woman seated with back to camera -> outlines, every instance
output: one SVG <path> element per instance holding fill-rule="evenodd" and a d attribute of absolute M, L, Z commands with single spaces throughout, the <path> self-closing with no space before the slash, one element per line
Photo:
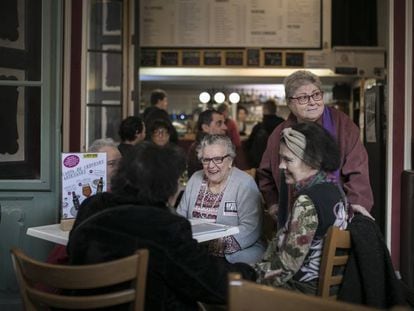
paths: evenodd
<path fill-rule="evenodd" d="M 325 235 L 329 227 L 333 225 L 345 229 L 347 225 L 346 198 L 342 189 L 336 182 L 335 171 L 339 168 L 340 160 L 339 148 L 333 137 L 324 128 L 313 122 L 306 122 L 297 124 L 282 131 L 279 154 L 281 160 L 279 168 L 284 171 L 285 180 L 287 184 L 294 185 L 293 204 L 285 226 L 278 231 L 275 237 L 270 243 L 264 257 L 264 262 L 256 265 L 259 276 L 258 282 L 277 287 L 282 287 L 310 294 L 316 294 L 318 284 L 320 263 Z"/>
<path fill-rule="evenodd" d="M 83 202 L 70 235 L 68 246 L 70 264 L 84 264 L 102 262 L 130 255 L 137 249 L 144 248 L 149 249 L 149 258 L 146 295 L 146 310 L 197 310 L 196 301 L 223 305 L 226 301 L 228 272 L 235 271 L 242 273 L 247 279 L 255 279 L 255 273 L 252 267 L 243 263 L 233 264 L 226 263 L 209 254 L 192 236 L 191 224 L 184 218 L 170 212 L 168 206 L 172 205 L 178 188 L 178 179 L 185 169 L 186 162 L 185 155 L 178 147 L 171 145 L 161 147 L 149 142 L 142 142 L 132 148 L 120 162 L 119 167 L 112 180 L 112 193 L 104 193 L 90 197 Z"/>
<path fill-rule="evenodd" d="M 201 141 L 197 151 L 198 157 L 204 168 L 194 173 L 187 183 L 183 196 L 178 207 L 177 212 L 187 218 L 203 218 L 210 219 L 217 223 L 239 227 L 240 233 L 208 242 L 208 248 L 210 253 L 225 259 L 229 262 L 236 262 L 255 263 L 261 260 L 265 248 L 260 239 L 262 230 L 261 195 L 253 178 L 246 173 L 233 166 L 233 161 L 236 155 L 234 146 L 229 137 L 222 135 L 206 135 Z"/>

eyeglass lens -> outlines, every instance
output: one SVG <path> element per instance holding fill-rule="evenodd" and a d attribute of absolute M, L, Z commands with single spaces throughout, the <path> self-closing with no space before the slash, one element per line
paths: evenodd
<path fill-rule="evenodd" d="M 225 158 L 229 156 L 230 155 L 226 155 L 222 157 L 205 158 L 202 158 L 201 161 L 203 164 L 208 165 L 210 162 L 211 161 L 215 164 L 222 164 Z"/>
<path fill-rule="evenodd" d="M 323 96 L 323 92 L 322 91 L 318 91 L 310 95 L 303 95 L 296 97 L 291 97 L 291 99 L 296 100 L 301 104 L 307 104 L 310 100 L 311 97 L 314 101 L 318 101 L 322 100 Z"/>

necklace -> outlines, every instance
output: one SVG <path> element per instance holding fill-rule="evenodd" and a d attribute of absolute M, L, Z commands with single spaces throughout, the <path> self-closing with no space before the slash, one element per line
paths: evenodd
<path fill-rule="evenodd" d="M 202 213 L 206 196 L 209 191 L 211 194 L 216 196 L 214 199 L 214 200 L 210 207 L 212 209 L 213 207 L 214 209 L 218 201 L 221 200 L 223 196 L 223 194 L 227 186 L 229 177 L 228 175 L 224 186 L 222 190 L 216 194 L 211 191 L 208 186 L 208 181 L 206 181 L 203 195 L 200 206 L 200 214 L 201 218 L 207 218 L 204 216 L 208 213 Z"/>

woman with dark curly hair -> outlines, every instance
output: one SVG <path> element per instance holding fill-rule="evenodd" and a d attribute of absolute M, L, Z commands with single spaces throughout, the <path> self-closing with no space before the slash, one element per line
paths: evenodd
<path fill-rule="evenodd" d="M 104 193 L 90 197 L 82 203 L 69 239 L 68 251 L 71 264 L 85 264 L 103 262 L 131 255 L 136 249 L 145 248 L 149 250 L 149 258 L 146 297 L 146 310 L 197 310 L 197 301 L 216 304 L 225 304 L 227 289 L 227 274 L 231 271 L 241 272 L 246 278 L 255 279 L 254 269 L 244 264 L 228 264 L 211 255 L 192 238 L 192 229 L 188 220 L 171 212 L 169 206 L 174 204 L 174 198 L 178 189 L 178 181 L 186 166 L 185 154 L 175 145 L 158 146 L 150 142 L 140 142 L 121 161 L 118 169 L 112 180 L 112 193 Z"/>
<path fill-rule="evenodd" d="M 334 173 L 340 165 L 340 154 L 338 146 L 333 137 L 324 128 L 313 122 L 304 122 L 284 129 L 281 134 L 279 154 L 280 158 L 279 169 L 283 170 L 286 183 L 294 187 L 293 204 L 286 223 L 278 232 L 269 245 L 264 257 L 265 261 L 257 265 L 261 283 L 288 288 L 311 294 L 316 294 L 319 275 L 319 268 L 324 240 L 328 227 L 333 225 L 345 229 L 347 225 L 347 201 L 342 189 L 337 183 Z"/>
<path fill-rule="evenodd" d="M 170 138 L 173 131 L 170 124 L 165 120 L 161 119 L 156 119 L 149 123 L 147 131 L 147 136 L 146 134 L 147 139 L 160 146 L 164 146 L 170 142 Z"/>

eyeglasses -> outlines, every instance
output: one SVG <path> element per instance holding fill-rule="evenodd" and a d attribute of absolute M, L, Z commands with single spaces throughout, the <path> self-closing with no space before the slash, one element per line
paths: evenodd
<path fill-rule="evenodd" d="M 201 158 L 201 160 L 202 164 L 208 166 L 211 161 L 215 164 L 218 165 L 223 163 L 224 159 L 230 156 L 231 155 L 227 154 L 221 157 L 205 158 Z"/>
<path fill-rule="evenodd" d="M 305 105 L 309 103 L 311 97 L 314 101 L 321 101 L 323 98 L 323 92 L 321 91 L 317 91 L 309 95 L 303 95 L 296 97 L 289 97 L 290 100 L 295 100 L 301 105 Z"/>
<path fill-rule="evenodd" d="M 152 134 L 155 136 L 160 136 L 169 135 L 169 133 L 167 129 L 158 129 L 154 130 Z"/>

